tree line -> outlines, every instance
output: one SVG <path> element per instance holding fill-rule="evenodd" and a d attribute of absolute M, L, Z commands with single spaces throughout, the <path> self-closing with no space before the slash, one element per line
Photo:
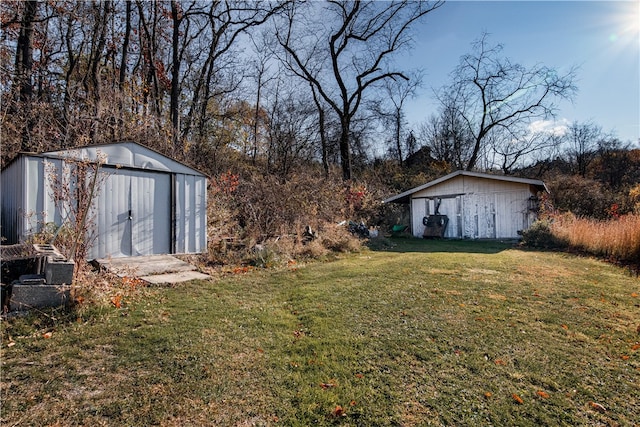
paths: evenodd
<path fill-rule="evenodd" d="M 69 0 L 8 0 L 0 3 L 0 94 L 2 98 L 2 166 L 20 151 L 37 152 L 125 140 L 137 141 L 213 175 L 242 167 L 286 181 L 292 174 L 309 173 L 327 176 L 335 172 L 345 181 L 376 177 L 388 191 L 403 190 L 417 182 L 455 169 L 485 170 L 543 178 L 554 172 L 575 175 L 624 191 L 639 181 L 637 152 L 592 122 L 568 124 L 560 130 L 541 126 L 556 117 L 558 101 L 571 99 L 577 90 L 575 67 L 563 73 L 544 65 L 526 67 L 502 55 L 502 46 L 483 33 L 460 60 L 447 85 L 434 91 L 441 108 L 412 130 L 405 120 L 405 104 L 426 84 L 422 70 L 401 70 L 394 58 L 410 50 L 418 28 L 437 18 L 442 1 L 277 1 L 109 0 L 80 2 Z"/>
<path fill-rule="evenodd" d="M 320 161 L 326 173 L 332 164 L 340 164 L 345 180 L 352 177 L 352 152 L 363 154 L 368 126 L 358 122 L 368 120 L 365 103 L 377 98 L 379 86 L 391 80 L 408 80 L 403 70 L 396 69 L 390 57 L 410 45 L 412 28 L 441 5 L 440 1 L 343 2 L 259 1 L 254 2 L 105 0 L 84 2 L 31 0 L 2 2 L 0 14 L 2 29 L 2 84 L 4 139 L 3 164 L 19 150 L 36 151 L 129 139 L 139 141 L 179 159 L 189 161 L 215 171 L 229 148 L 251 158 L 252 162 L 266 161 L 269 170 L 285 174 L 296 162 Z"/>

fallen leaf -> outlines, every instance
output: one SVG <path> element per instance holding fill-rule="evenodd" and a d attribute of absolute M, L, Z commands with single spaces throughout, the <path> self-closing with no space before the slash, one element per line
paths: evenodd
<path fill-rule="evenodd" d="M 640 350 L 640 343 L 637 343 L 635 344 L 630 348 L 634 351 L 638 350 L 639 348 Z"/>
<path fill-rule="evenodd" d="M 337 418 L 346 416 L 346 414 L 343 408 L 339 405 L 338 404 L 332 412 L 331 411 L 331 416 Z"/>
<path fill-rule="evenodd" d="M 627 355 L 626 355 L 622 355 L 620 356 L 622 360 L 627 360 L 631 357 Z"/>
<path fill-rule="evenodd" d="M 356 406 L 356 404 L 357 404 L 355 400 L 351 400 L 349 404 L 351 406 Z"/>
<path fill-rule="evenodd" d="M 599 412 L 604 413 L 606 412 L 606 408 L 602 405 L 598 403 L 594 402 L 589 402 L 590 407 L 595 410 Z"/>
<path fill-rule="evenodd" d="M 568 326 L 566 324 L 562 324 L 561 327 L 566 330 L 568 330 Z"/>
<path fill-rule="evenodd" d="M 512 396 L 513 400 L 518 404 L 523 404 L 524 402 L 522 398 L 518 395 L 514 393 Z"/>
<path fill-rule="evenodd" d="M 485 398 L 490 398 L 492 397 L 492 393 L 490 392 L 485 392 L 484 395 Z"/>
<path fill-rule="evenodd" d="M 122 304 L 122 295 L 118 294 L 111 298 L 111 302 L 114 306 L 116 308 L 121 308 Z"/>
<path fill-rule="evenodd" d="M 356 373 L 355 376 L 357 378 L 363 378 L 364 376 L 364 375 L 360 373 Z"/>
<path fill-rule="evenodd" d="M 631 297 L 636 298 L 638 297 L 638 294 L 634 292 L 631 294 Z"/>
<path fill-rule="evenodd" d="M 549 398 L 550 396 L 549 394 L 541 390 L 540 390 L 536 392 L 537 395 L 542 398 L 545 399 Z"/>
<path fill-rule="evenodd" d="M 43 338 L 48 339 L 50 339 L 52 336 L 52 332 L 48 332 L 43 334 Z"/>
<path fill-rule="evenodd" d="M 500 359 L 497 359 L 493 362 L 497 365 L 502 365 L 502 366 L 506 365 L 506 362 L 504 360 Z"/>
<path fill-rule="evenodd" d="M 330 382 L 325 383 L 321 383 L 320 386 L 322 389 L 326 389 L 336 387 L 337 385 L 337 383 L 333 380 L 328 381 Z"/>

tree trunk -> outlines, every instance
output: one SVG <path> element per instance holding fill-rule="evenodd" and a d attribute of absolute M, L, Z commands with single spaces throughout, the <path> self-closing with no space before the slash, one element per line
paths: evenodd
<path fill-rule="evenodd" d="M 401 141 L 401 125 L 402 113 L 399 107 L 395 112 L 395 134 L 394 136 L 396 144 L 399 164 L 402 168 L 403 163 L 403 159 Z"/>
<path fill-rule="evenodd" d="M 172 126 L 172 133 L 174 153 L 178 153 L 179 149 L 180 131 L 179 127 L 180 123 L 179 116 L 179 85 L 180 63 L 179 46 L 180 26 L 182 19 L 178 4 L 175 0 L 171 2 L 171 19 L 173 24 L 172 41 L 172 73 L 170 97 L 170 115 Z"/>
<path fill-rule="evenodd" d="M 34 0 L 29 0 L 25 2 L 16 49 L 16 63 L 15 65 L 16 77 L 19 87 L 19 101 L 30 101 L 33 93 L 32 71 L 33 67 L 33 22 L 36 17 L 38 2 Z"/>
<path fill-rule="evenodd" d="M 26 113 L 21 133 L 21 151 L 30 151 L 32 129 L 34 126 L 34 120 L 32 120 L 30 103 L 32 99 L 33 91 L 32 73 L 33 67 L 33 23 L 35 19 L 37 11 L 37 1 L 30 0 L 25 3 L 16 49 L 16 61 L 15 68 L 17 85 L 19 85 L 19 95 L 18 100 L 22 104 L 22 108 Z"/>
<path fill-rule="evenodd" d="M 350 147 L 349 143 L 349 139 L 350 124 L 347 118 L 341 118 L 341 131 L 339 143 L 340 152 L 341 164 L 343 175 L 343 180 L 347 181 L 351 180 L 352 175 Z"/>

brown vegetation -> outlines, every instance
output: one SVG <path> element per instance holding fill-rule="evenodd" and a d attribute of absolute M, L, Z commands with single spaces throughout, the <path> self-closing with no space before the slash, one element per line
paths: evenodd
<path fill-rule="evenodd" d="M 571 214 L 556 216 L 550 227 L 551 231 L 555 237 L 565 242 L 571 248 L 624 264 L 629 264 L 640 272 L 640 215 L 630 214 L 607 220 L 599 220 L 584 218 L 578 218 Z"/>

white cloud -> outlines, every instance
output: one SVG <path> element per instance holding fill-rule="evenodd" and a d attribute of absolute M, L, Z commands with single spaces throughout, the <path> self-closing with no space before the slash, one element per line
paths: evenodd
<path fill-rule="evenodd" d="M 529 131 L 531 134 L 546 133 L 557 136 L 561 136 L 566 134 L 569 125 L 569 121 L 565 118 L 557 120 L 538 120 L 533 122 L 529 124 Z"/>

